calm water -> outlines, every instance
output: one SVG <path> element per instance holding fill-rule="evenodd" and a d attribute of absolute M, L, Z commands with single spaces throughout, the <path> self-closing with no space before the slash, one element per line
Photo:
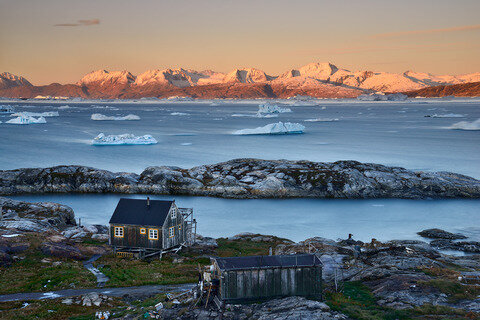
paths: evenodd
<path fill-rule="evenodd" d="M 347 159 L 406 167 L 410 169 L 457 172 L 480 178 L 480 131 L 449 130 L 445 128 L 459 121 L 472 121 L 480 118 L 480 100 L 421 100 L 416 100 L 398 103 L 361 103 L 354 101 L 326 101 L 313 105 L 294 106 L 292 102 L 282 102 L 294 112 L 281 114 L 276 118 L 253 118 L 260 102 L 249 101 L 220 103 L 215 102 L 165 103 L 92 103 L 49 102 L 41 103 L 12 103 L 18 111 L 42 112 L 59 110 L 60 117 L 47 118 L 47 124 L 23 126 L 0 124 L 0 169 L 10 169 L 22 167 L 41 167 L 62 164 L 79 164 L 117 171 L 141 172 L 145 167 L 153 165 L 173 165 L 186 167 L 244 157 L 255 157 L 269 159 L 304 159 L 316 161 L 332 161 Z M 415 201 L 401 200 L 233 200 L 197 197 L 176 197 L 181 206 L 195 208 L 201 234 L 217 237 L 227 236 L 246 231 L 277 235 L 299 241 L 311 236 L 322 236 L 330 238 L 344 237 L 349 233 L 362 240 L 379 239 L 418 238 L 415 233 L 425 228 L 437 227 L 466 234 L 480 241 L 480 201 L 474 200 Z M 73 206 L 77 216 L 87 223 L 107 223 L 119 197 L 118 195 L 46 195 L 42 196 L 23 196 L 18 198 L 31 201 L 54 201 Z M 306 126 L 305 134 L 285 136 L 235 136 L 230 133 L 238 129 L 253 128 L 277 121 L 299 122 Z M 101 132 L 108 134 L 132 133 L 137 135 L 152 134 L 159 142 L 156 146 L 91 146 L 89 141 Z M 93 121 L 89 118 L 93 112 L 111 116 L 134 114 L 141 117 L 141 121 Z M 462 114 L 463 118 L 429 118 L 424 115 Z M 339 120 L 328 122 L 304 122 L 316 118 Z M 5 122 L 10 117 L 0 114 L 0 121 Z M 66 103 L 72 108 L 66 109 L 57 108 Z M 162 199 L 169 197 L 152 197 Z"/>
<path fill-rule="evenodd" d="M 437 200 L 433 201 L 399 200 L 327 200 L 305 199 L 277 200 L 239 200 L 198 197 L 175 197 L 177 204 L 181 207 L 193 207 L 198 223 L 198 233 L 214 237 L 230 236 L 243 232 L 250 232 L 276 235 L 298 241 L 314 236 L 319 236 L 335 239 L 340 237 L 344 238 L 350 233 L 354 234 L 355 238 L 367 241 L 373 237 L 380 240 L 403 239 L 421 239 L 415 233 L 426 228 L 436 227 L 455 232 L 460 232 L 472 238 L 480 241 L 480 200 Z M 31 201 L 52 201 L 69 205 L 75 210 L 76 216 L 86 223 L 97 224 L 107 224 L 121 195 L 33 195 L 13 197 L 20 200 Z M 153 199 L 173 199 L 167 196 L 149 196 Z M 127 195 L 132 198 L 146 198 L 142 195 Z"/>

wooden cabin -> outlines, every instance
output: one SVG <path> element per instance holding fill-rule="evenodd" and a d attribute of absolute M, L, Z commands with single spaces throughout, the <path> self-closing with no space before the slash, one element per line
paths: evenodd
<path fill-rule="evenodd" d="M 141 258 L 157 254 L 161 256 L 164 252 L 190 244 L 192 241 L 192 226 L 197 224 L 193 218 L 193 209 L 189 208 L 178 208 L 174 200 L 170 201 L 143 199 L 135 199 L 121 198 L 109 222 L 110 232 L 110 244 L 119 255 L 128 256 L 135 256 Z"/>
<path fill-rule="evenodd" d="M 316 255 L 312 254 L 300 254 L 298 255 L 250 256 L 242 257 L 217 258 L 213 259 L 213 268 L 212 281 L 216 281 L 218 285 L 217 295 L 220 300 L 227 303 L 243 302 L 289 296 L 302 296 L 315 299 L 322 299 L 322 263 Z"/>

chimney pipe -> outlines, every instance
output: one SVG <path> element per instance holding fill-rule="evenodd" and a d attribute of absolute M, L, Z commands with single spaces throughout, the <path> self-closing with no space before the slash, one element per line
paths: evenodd
<path fill-rule="evenodd" d="M 147 207 L 150 207 L 150 199 L 151 198 L 147 197 Z"/>

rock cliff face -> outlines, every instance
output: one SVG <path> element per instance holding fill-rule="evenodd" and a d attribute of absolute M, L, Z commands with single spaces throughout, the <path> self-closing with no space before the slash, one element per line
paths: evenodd
<path fill-rule="evenodd" d="M 116 173 L 83 166 L 60 166 L 48 168 L 21 169 L 0 171 L 0 194 L 7 195 L 26 193 L 138 193 L 207 196 L 231 198 L 293 198 L 297 197 L 316 198 L 402 198 L 409 199 L 432 198 L 480 198 L 480 181 L 463 175 L 445 172 L 416 172 L 397 167 L 391 167 L 375 164 L 366 164 L 353 161 L 341 161 L 330 163 L 322 163 L 303 161 L 244 159 L 236 159 L 221 163 L 184 169 L 177 167 L 158 166 L 145 169 L 140 175 L 132 173 Z"/>

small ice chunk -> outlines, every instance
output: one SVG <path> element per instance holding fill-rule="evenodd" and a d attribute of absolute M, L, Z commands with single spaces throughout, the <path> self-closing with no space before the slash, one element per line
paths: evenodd
<path fill-rule="evenodd" d="M 170 113 L 170 115 L 177 116 L 184 116 L 189 115 L 188 113 L 178 112 L 174 112 Z"/>
<path fill-rule="evenodd" d="M 299 134 L 304 132 L 305 127 L 298 123 L 293 123 L 287 122 L 285 123 L 281 122 L 276 123 L 272 123 L 262 127 L 258 127 L 253 129 L 244 129 L 233 132 L 234 135 L 261 135 L 290 134 Z"/>
<path fill-rule="evenodd" d="M 182 146 L 188 146 L 193 144 L 189 142 L 188 142 L 186 143 L 181 143 Z"/>
<path fill-rule="evenodd" d="M 132 114 L 129 114 L 125 116 L 107 116 L 102 114 L 96 113 L 91 115 L 91 120 L 100 121 L 123 121 L 140 120 L 140 117 L 136 115 Z"/>
<path fill-rule="evenodd" d="M 449 113 L 447 114 L 439 114 L 425 115 L 425 117 L 438 118 L 461 118 L 465 116 L 462 114 Z"/>
<path fill-rule="evenodd" d="M 157 140 L 150 135 L 138 136 L 132 134 L 110 135 L 106 135 L 101 133 L 92 140 L 92 145 L 144 145 L 157 144 Z"/>
<path fill-rule="evenodd" d="M 258 117 L 272 117 L 272 115 L 281 113 L 285 113 L 292 112 L 291 110 L 292 109 L 279 107 L 278 105 L 271 105 L 273 104 L 265 103 L 267 104 L 260 105 L 256 115 Z"/>
<path fill-rule="evenodd" d="M 451 125 L 448 129 L 461 130 L 480 130 L 480 118 L 476 120 L 471 122 L 465 121 L 458 122 Z"/>
<path fill-rule="evenodd" d="M 26 116 L 22 115 L 23 116 L 19 116 L 8 121 L 5 123 L 12 124 L 24 125 L 33 124 L 42 124 L 46 123 L 46 121 L 44 117 L 35 118 L 30 116 Z"/>
<path fill-rule="evenodd" d="M 9 105 L 0 105 L 0 113 L 14 113 L 15 111 L 13 106 Z"/>
<path fill-rule="evenodd" d="M 43 112 L 39 113 L 35 112 L 23 112 L 15 113 L 10 116 L 15 117 L 24 116 L 27 117 L 58 117 L 59 115 L 58 111 L 50 111 L 48 112 Z"/>
<path fill-rule="evenodd" d="M 303 120 L 306 122 L 328 122 L 339 121 L 339 119 L 337 118 L 312 118 L 314 119 L 309 119 Z"/>

